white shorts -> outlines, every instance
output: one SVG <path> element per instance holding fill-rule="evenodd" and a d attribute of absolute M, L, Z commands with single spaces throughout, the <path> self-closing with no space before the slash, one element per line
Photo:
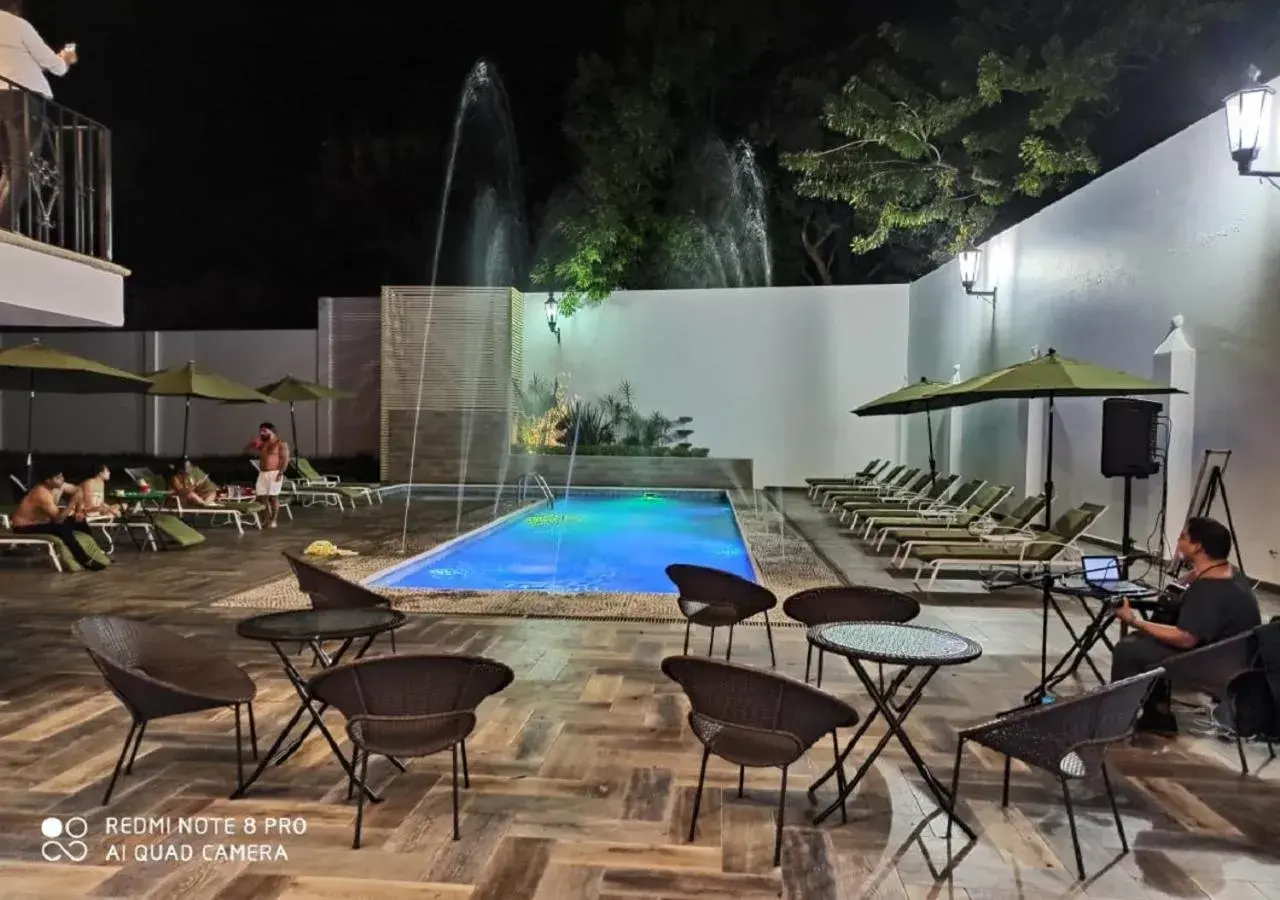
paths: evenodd
<path fill-rule="evenodd" d="M 276 496 L 280 494 L 283 483 L 283 479 L 277 479 L 278 472 L 273 470 L 265 470 L 260 472 L 256 481 L 255 490 L 255 494 L 261 497 Z"/>

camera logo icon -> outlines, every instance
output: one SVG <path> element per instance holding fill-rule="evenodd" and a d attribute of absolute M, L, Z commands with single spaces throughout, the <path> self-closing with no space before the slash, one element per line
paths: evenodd
<path fill-rule="evenodd" d="M 88 855 L 88 845 L 82 840 L 88 832 L 88 822 L 82 817 L 71 817 L 65 820 L 55 817 L 48 817 L 41 822 L 40 831 L 45 840 L 41 847 L 41 854 L 44 860 L 51 862 L 68 861 L 81 863 Z"/>

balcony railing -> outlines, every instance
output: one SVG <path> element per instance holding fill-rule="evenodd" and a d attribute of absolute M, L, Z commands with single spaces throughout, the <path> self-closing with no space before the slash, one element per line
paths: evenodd
<path fill-rule="evenodd" d="M 0 227 L 47 244 L 105 260 L 112 259 L 112 218 L 111 137 L 106 126 L 0 77 Z"/>

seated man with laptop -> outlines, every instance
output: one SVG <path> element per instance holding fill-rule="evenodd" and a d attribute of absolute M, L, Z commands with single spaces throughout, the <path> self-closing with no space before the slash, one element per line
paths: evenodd
<path fill-rule="evenodd" d="M 1244 576 L 1229 563 L 1233 537 L 1226 527 L 1209 517 L 1190 518 L 1178 540 L 1178 552 L 1192 567 L 1187 577 L 1165 590 L 1155 614 L 1148 621 L 1137 614 L 1125 599 L 1115 615 L 1134 630 L 1115 645 L 1110 676 L 1113 682 L 1155 668 L 1172 656 L 1252 630 L 1262 623 L 1258 601 Z M 1138 730 L 1167 735 L 1176 734 L 1177 728 L 1172 709 L 1168 682 L 1162 682 L 1153 691 L 1137 725 Z"/>

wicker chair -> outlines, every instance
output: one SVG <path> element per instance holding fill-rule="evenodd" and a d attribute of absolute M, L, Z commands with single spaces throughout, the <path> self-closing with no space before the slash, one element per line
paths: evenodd
<path fill-rule="evenodd" d="M 392 608 L 390 599 L 375 593 L 362 585 L 350 581 L 293 554 L 283 552 L 297 580 L 300 590 L 308 596 L 313 609 L 356 608 L 379 607 Z M 395 634 L 394 630 L 388 632 L 392 651 L 396 653 Z"/>
<path fill-rule="evenodd" d="M 258 759 L 255 722 L 252 703 L 256 693 L 255 684 L 245 671 L 226 657 L 211 651 L 195 640 L 150 624 L 112 616 L 90 616 L 77 621 L 72 632 L 84 646 L 109 687 L 130 713 L 132 722 L 103 799 L 103 805 L 108 804 L 122 770 L 130 775 L 148 722 L 158 719 L 230 706 L 235 712 L 238 787 L 244 783 L 241 708 L 246 706 L 253 758 Z"/>
<path fill-rule="evenodd" d="M 846 702 L 788 677 L 732 663 L 692 656 L 675 656 L 662 661 L 662 672 L 681 686 L 691 703 L 689 722 L 694 735 L 704 747 L 689 830 L 689 842 L 694 839 L 709 755 L 713 754 L 739 767 L 738 796 L 744 793 L 746 768 L 782 768 L 773 865 L 779 865 L 784 817 L 788 767 L 801 759 L 810 747 L 827 734 L 831 735 L 836 756 L 839 787 L 844 790 L 843 773 L 838 764 L 839 752 L 837 729 L 851 727 L 859 722 L 857 713 Z"/>
<path fill-rule="evenodd" d="M 679 590 L 678 607 L 687 620 L 683 653 L 688 654 L 691 624 L 697 624 L 711 629 L 708 651 L 709 657 L 714 649 L 715 628 L 727 626 L 730 630 L 725 660 L 731 660 L 734 626 L 759 613 L 763 612 L 772 666 L 776 668 L 776 657 L 768 611 L 777 606 L 777 598 L 767 588 L 731 573 L 712 568 L 687 564 L 671 564 L 665 570 L 668 577 Z"/>
<path fill-rule="evenodd" d="M 920 613 L 920 604 L 908 595 L 886 588 L 852 585 L 821 587 L 801 591 L 787 598 L 783 604 L 784 615 L 809 627 L 841 622 L 881 622 L 906 623 L 915 619 Z M 814 646 L 811 642 L 808 647 L 804 680 L 809 683 Z M 824 651 L 818 647 L 817 686 L 822 686 Z"/>
<path fill-rule="evenodd" d="M 1231 696 L 1239 679 L 1253 671 L 1258 655 L 1258 632 L 1265 628 L 1280 628 L 1278 624 L 1266 624 L 1252 630 L 1211 644 L 1169 657 L 1162 664 L 1171 689 L 1203 692 L 1219 702 L 1227 701 Z M 1248 774 L 1249 770 L 1244 750 L 1242 734 L 1235 732 L 1235 741 L 1242 774 Z M 1274 746 L 1268 741 L 1269 754 L 1274 758 Z"/>
<path fill-rule="evenodd" d="M 949 839 L 956 808 L 963 748 L 966 742 L 976 743 L 1005 755 L 1002 796 L 1002 807 L 1007 806 L 1011 762 L 1014 758 L 1054 775 L 1061 783 L 1080 880 L 1086 878 L 1068 783 L 1100 772 L 1125 854 L 1129 849 L 1105 762 L 1105 752 L 1108 746 L 1130 737 L 1147 696 L 1164 672 L 1158 669 L 1112 683 L 1080 696 L 1048 705 L 1021 710 L 960 732 L 953 775 L 947 835 Z"/>
<path fill-rule="evenodd" d="M 339 709 L 347 719 L 347 729 L 354 748 L 353 771 L 358 763 L 361 782 L 366 780 L 369 754 L 393 757 L 426 757 L 449 748 L 452 752 L 453 840 L 459 840 L 458 758 L 461 754 L 465 787 L 470 787 L 465 742 L 476 726 L 476 708 L 484 699 L 505 689 L 515 678 L 510 667 L 483 657 L 414 654 L 369 658 L 343 664 L 318 674 L 310 680 L 310 693 L 314 697 Z M 357 791 L 358 801 L 353 848 L 360 848 L 365 791 Z M 348 796 L 355 786 L 349 781 Z"/>

